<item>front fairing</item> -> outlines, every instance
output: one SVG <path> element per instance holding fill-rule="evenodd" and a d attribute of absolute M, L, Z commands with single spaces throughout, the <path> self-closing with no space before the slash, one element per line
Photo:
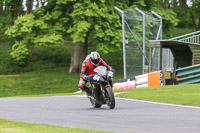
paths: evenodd
<path fill-rule="evenodd" d="M 112 87 L 112 82 L 113 72 L 106 70 L 108 69 L 104 66 L 98 66 L 98 67 L 94 69 L 94 72 L 92 80 L 91 80 L 93 84 L 97 84 L 99 85 L 100 83 L 103 88 L 107 85 L 110 85 L 108 86 Z"/>
<path fill-rule="evenodd" d="M 93 77 L 93 83 L 98 83 L 99 84 L 103 82 L 107 82 L 106 79 L 106 77 L 102 76 L 97 75 L 99 74 L 95 74 Z"/>

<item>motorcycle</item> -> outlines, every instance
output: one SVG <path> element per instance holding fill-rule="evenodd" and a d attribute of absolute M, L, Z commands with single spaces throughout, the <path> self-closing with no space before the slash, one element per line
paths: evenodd
<path fill-rule="evenodd" d="M 103 66 L 98 66 L 98 67 L 94 69 L 94 73 L 89 80 L 89 85 L 87 85 L 88 88 L 92 95 L 87 97 L 89 98 L 91 103 L 94 108 L 100 108 L 103 104 L 107 104 L 107 105 L 110 109 L 114 109 L 115 107 L 115 101 L 114 94 L 112 90 L 112 80 L 114 72 L 107 70 L 107 67 Z"/>

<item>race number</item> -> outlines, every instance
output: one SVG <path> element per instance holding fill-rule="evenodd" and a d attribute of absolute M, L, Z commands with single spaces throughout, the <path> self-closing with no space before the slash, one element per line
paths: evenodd
<path fill-rule="evenodd" d="M 100 80 L 100 76 L 96 75 L 93 77 L 93 80 L 99 81 Z"/>
<path fill-rule="evenodd" d="M 113 75 L 113 72 L 111 71 L 109 71 L 108 76 L 110 76 L 112 79 Z"/>

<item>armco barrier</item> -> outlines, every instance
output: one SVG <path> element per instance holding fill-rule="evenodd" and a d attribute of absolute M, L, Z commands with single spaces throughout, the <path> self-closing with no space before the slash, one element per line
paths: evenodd
<path fill-rule="evenodd" d="M 141 75 L 135 76 L 136 81 L 136 85 L 141 85 L 149 83 L 148 82 L 148 74 L 145 74 Z M 147 87 L 148 87 L 148 86 L 147 85 Z"/>
<path fill-rule="evenodd" d="M 153 72 L 146 74 L 135 76 L 135 80 L 130 81 L 130 80 L 118 83 L 114 83 L 113 88 L 113 90 L 121 90 L 134 88 L 147 87 L 153 87 L 160 86 L 164 85 L 162 83 L 162 77 L 163 79 L 162 72 L 160 71 L 157 71 Z"/>
<path fill-rule="evenodd" d="M 189 84 L 196 83 L 200 83 L 200 64 L 195 65 L 182 68 L 176 70 L 177 74 L 176 77 L 178 77 L 177 84 Z"/>
<path fill-rule="evenodd" d="M 152 72 L 147 74 L 140 75 L 135 77 L 136 83 L 136 88 L 145 87 L 153 87 L 160 86 L 164 85 L 162 83 L 162 72 L 160 71 L 154 71 L 156 72 Z"/>

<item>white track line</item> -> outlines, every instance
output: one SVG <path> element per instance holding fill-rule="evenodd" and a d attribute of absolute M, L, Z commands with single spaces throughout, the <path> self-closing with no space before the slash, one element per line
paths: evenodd
<path fill-rule="evenodd" d="M 140 102 L 147 103 L 156 104 L 170 106 L 181 107 L 186 108 L 199 109 L 200 109 L 200 107 L 194 106 L 181 105 L 175 104 L 162 103 L 158 102 L 149 101 L 141 100 L 133 99 L 125 98 L 121 98 L 117 97 L 117 99 L 125 100 L 130 101 Z"/>
<path fill-rule="evenodd" d="M 163 105 L 168 106 L 172 106 L 186 108 L 196 109 L 200 109 L 200 107 L 195 106 L 191 106 L 183 105 L 173 104 L 163 103 L 150 101 L 140 100 L 127 98 L 114 97 L 117 99 L 125 100 L 129 101 L 140 102 L 154 104 Z M 74 95 L 72 96 L 81 97 L 86 97 L 86 95 Z"/>

